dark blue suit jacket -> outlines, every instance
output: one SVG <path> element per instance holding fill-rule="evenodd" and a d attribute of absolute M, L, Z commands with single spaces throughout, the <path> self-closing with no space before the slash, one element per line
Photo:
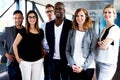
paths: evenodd
<path fill-rule="evenodd" d="M 64 19 L 64 22 L 61 34 L 60 41 L 60 45 L 58 45 L 60 48 L 60 55 L 61 59 L 64 63 L 68 63 L 67 62 L 65 51 L 67 39 L 69 30 L 70 30 L 72 26 L 72 22 L 70 20 Z M 46 25 L 46 39 L 48 43 L 49 49 L 49 53 L 50 59 L 53 59 L 53 55 L 55 50 L 55 36 L 54 32 L 55 34 L 54 30 L 55 26 L 54 28 L 55 20 L 52 21 L 48 22 Z"/>

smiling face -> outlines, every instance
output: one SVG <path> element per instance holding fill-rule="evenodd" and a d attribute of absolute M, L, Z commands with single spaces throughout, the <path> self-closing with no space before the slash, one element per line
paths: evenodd
<path fill-rule="evenodd" d="M 112 8 L 106 8 L 105 10 L 104 8 L 103 15 L 105 20 L 108 21 L 114 21 L 115 17 L 115 15 Z"/>
<path fill-rule="evenodd" d="M 110 22 L 114 23 L 115 18 L 116 20 L 117 14 L 115 7 L 113 5 L 109 4 L 108 6 L 107 4 L 103 10 L 103 15 L 106 22 L 109 22 L 112 23 Z"/>
<path fill-rule="evenodd" d="M 34 13 L 30 13 L 28 16 L 28 21 L 30 25 L 35 25 L 37 19 L 36 18 L 35 14 Z"/>
<path fill-rule="evenodd" d="M 17 13 L 13 15 L 13 19 L 15 23 L 16 26 L 21 26 L 23 21 L 23 15 L 19 14 L 21 13 Z"/>
<path fill-rule="evenodd" d="M 85 13 L 83 11 L 79 11 L 77 15 L 76 16 L 76 21 L 78 24 L 79 25 L 83 25 L 86 19 Z"/>
<path fill-rule="evenodd" d="M 54 11 L 56 18 L 63 18 L 65 13 L 64 5 L 60 3 L 56 3 L 55 6 L 55 13 Z"/>

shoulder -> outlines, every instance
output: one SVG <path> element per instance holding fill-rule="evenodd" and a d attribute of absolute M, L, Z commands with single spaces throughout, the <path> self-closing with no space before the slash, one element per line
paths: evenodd
<path fill-rule="evenodd" d="M 69 33 L 71 33 L 75 31 L 74 29 L 70 29 Z"/>
<path fill-rule="evenodd" d="M 9 26 L 5 27 L 5 29 L 9 30 L 10 29 L 15 29 L 15 26 L 13 26 L 7 27 Z"/>
<path fill-rule="evenodd" d="M 41 28 L 44 29 L 46 25 L 46 22 L 45 22 L 41 24 Z"/>
<path fill-rule="evenodd" d="M 40 33 L 44 33 L 43 29 L 41 27 L 40 29 Z"/>
<path fill-rule="evenodd" d="M 69 35 L 74 35 L 72 34 L 76 32 L 76 30 L 72 29 L 71 29 L 69 31 Z"/>
<path fill-rule="evenodd" d="M 50 25 L 55 23 L 55 20 L 53 20 L 51 21 L 46 23 L 46 25 Z"/>
<path fill-rule="evenodd" d="M 119 26 L 115 25 L 114 26 L 110 28 L 109 32 L 113 32 L 118 33 L 116 32 L 120 33 L 120 29 Z"/>
<path fill-rule="evenodd" d="M 55 20 L 53 20 L 51 21 L 46 23 L 46 27 L 45 30 L 49 30 L 48 31 L 52 29 L 54 26 Z"/>
<path fill-rule="evenodd" d="M 24 31 L 25 33 L 26 29 L 24 26 L 21 30 L 20 28 L 20 31 Z"/>
<path fill-rule="evenodd" d="M 65 24 L 66 23 L 68 23 L 72 24 L 72 21 L 67 19 L 64 19 Z"/>
<path fill-rule="evenodd" d="M 68 30 L 72 28 L 72 21 L 68 20 L 69 19 L 64 19 L 64 24 L 63 24 L 67 29 L 68 27 Z"/>
<path fill-rule="evenodd" d="M 85 33 L 86 34 L 90 36 L 95 38 L 96 37 L 98 36 L 97 32 L 94 26 L 92 26 L 92 27 L 88 29 Z"/>
<path fill-rule="evenodd" d="M 48 22 L 44 22 L 40 24 L 42 25 L 41 26 L 46 24 Z"/>
<path fill-rule="evenodd" d="M 20 29 L 19 33 L 23 36 L 26 34 L 26 29 L 23 27 L 24 28 Z"/>
<path fill-rule="evenodd" d="M 53 25 L 55 22 L 55 20 L 53 20 L 51 21 L 46 23 L 46 26 Z"/>
<path fill-rule="evenodd" d="M 119 26 L 115 25 L 116 26 L 111 27 L 109 31 L 110 34 L 113 34 L 114 37 L 114 33 L 115 34 L 120 34 L 120 30 Z M 116 36 L 117 36 L 118 35 L 116 35 Z"/>
<path fill-rule="evenodd" d="M 43 35 L 44 35 L 44 33 L 43 29 L 40 28 L 40 34 Z"/>
<path fill-rule="evenodd" d="M 40 27 L 40 33 L 42 40 L 44 37 L 44 32 Z"/>
<path fill-rule="evenodd" d="M 114 26 L 110 29 L 115 29 L 120 30 L 120 27 L 117 25 Z"/>
<path fill-rule="evenodd" d="M 11 26 L 9 27 L 5 27 L 3 30 L 4 33 L 7 33 L 12 31 L 15 30 L 15 26 Z"/>
<path fill-rule="evenodd" d="M 93 26 L 92 26 L 85 32 L 94 32 L 95 31 L 95 27 Z"/>

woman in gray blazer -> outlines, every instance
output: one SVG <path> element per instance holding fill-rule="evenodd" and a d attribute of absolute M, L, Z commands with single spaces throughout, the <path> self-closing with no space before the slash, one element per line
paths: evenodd
<path fill-rule="evenodd" d="M 97 37 L 96 32 L 92 25 L 92 21 L 89 16 L 87 10 L 83 8 L 80 8 L 76 10 L 75 15 L 75 19 L 74 17 L 72 28 L 69 33 L 66 47 L 66 54 L 68 62 L 68 64 L 71 68 L 70 72 L 70 76 L 71 80 L 92 80 L 92 79 L 94 72 L 95 65 L 94 60 L 95 48 Z"/>

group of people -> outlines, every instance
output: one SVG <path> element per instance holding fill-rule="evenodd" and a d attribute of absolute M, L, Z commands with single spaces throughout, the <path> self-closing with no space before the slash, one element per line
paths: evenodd
<path fill-rule="evenodd" d="M 103 10 L 103 16 L 106 22 L 106 26 L 103 30 L 100 35 L 96 34 L 95 26 L 93 26 L 93 23 L 88 13 L 87 9 L 83 8 L 78 8 L 75 12 L 73 21 L 71 21 L 65 18 L 65 5 L 61 2 L 57 2 L 54 7 L 50 4 L 49 3 L 46 7 L 46 13 L 48 17 L 48 22 L 43 23 L 40 29 L 38 22 L 38 17 L 37 13 L 33 10 L 30 10 L 27 14 L 26 18 L 25 27 L 22 26 L 22 22 L 24 18 L 22 13 L 20 10 L 16 10 L 13 14 L 13 18 L 15 22 L 15 26 L 10 27 L 6 27 L 4 32 L 0 35 L 0 52 L 2 52 L 2 55 L 5 55 L 7 59 L 8 72 L 10 79 L 11 80 L 41 80 L 42 66 L 44 66 L 44 73 L 45 75 L 44 80 L 92 80 L 94 74 L 94 70 L 96 70 L 96 79 L 99 80 L 111 80 L 114 75 L 116 71 L 117 66 L 118 54 L 119 42 L 120 36 L 115 34 L 120 34 L 120 30 L 118 26 L 114 23 L 114 21 L 117 16 L 117 14 L 115 8 L 111 5 L 107 5 Z"/>

